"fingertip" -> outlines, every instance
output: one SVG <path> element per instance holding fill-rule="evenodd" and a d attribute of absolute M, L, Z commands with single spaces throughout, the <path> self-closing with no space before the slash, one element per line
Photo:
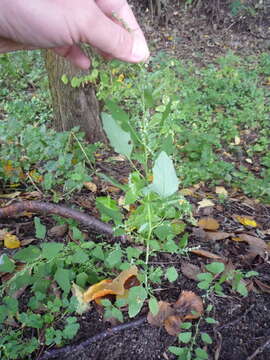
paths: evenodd
<path fill-rule="evenodd" d="M 90 69 L 89 68 L 91 63 L 89 58 L 84 54 L 80 47 L 76 45 L 71 45 L 73 46 L 53 48 L 55 49 L 52 49 L 59 55 L 66 58 L 68 60 L 76 66 L 84 70 Z"/>

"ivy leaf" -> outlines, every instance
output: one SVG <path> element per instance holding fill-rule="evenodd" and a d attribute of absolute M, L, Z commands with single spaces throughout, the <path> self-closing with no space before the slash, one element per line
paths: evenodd
<path fill-rule="evenodd" d="M 219 262 L 214 262 L 205 266 L 207 270 L 214 274 L 218 274 L 224 271 L 225 267 L 225 265 L 223 263 Z"/>
<path fill-rule="evenodd" d="M 122 252 L 120 248 L 118 248 L 109 253 L 109 254 L 106 259 L 106 263 L 110 266 L 109 267 L 113 268 L 113 267 L 121 262 L 122 254 Z"/>
<path fill-rule="evenodd" d="M 54 278 L 62 290 L 66 293 L 68 293 L 69 292 L 71 287 L 70 280 L 70 271 L 66 269 L 60 268 L 59 267 L 54 276 Z"/>
<path fill-rule="evenodd" d="M 44 243 L 41 245 L 42 251 L 41 256 L 46 259 L 49 260 L 50 260 L 57 256 L 59 252 L 63 249 L 64 245 L 64 244 L 61 243 L 52 242 L 48 243 Z"/>
<path fill-rule="evenodd" d="M 192 332 L 183 332 L 181 333 L 180 333 L 178 337 L 180 341 L 186 344 L 186 343 L 190 342 L 192 336 Z"/>
<path fill-rule="evenodd" d="M 132 151 L 133 147 L 133 143 L 129 132 L 124 131 L 118 124 L 111 115 L 104 113 L 101 114 L 101 115 L 103 123 L 103 127 L 109 139 L 112 146 L 115 150 L 117 152 L 129 158 L 130 158 Z"/>
<path fill-rule="evenodd" d="M 162 198 L 168 197 L 175 193 L 178 189 L 179 181 L 176 175 L 175 169 L 172 161 L 170 157 L 163 151 L 159 155 L 155 162 L 153 169 L 153 182 L 149 188 L 153 191 L 159 194 Z"/>

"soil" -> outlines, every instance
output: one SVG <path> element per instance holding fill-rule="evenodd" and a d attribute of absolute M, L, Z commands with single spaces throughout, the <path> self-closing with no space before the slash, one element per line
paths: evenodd
<path fill-rule="evenodd" d="M 208 346 L 198 343 L 208 351 L 209 359 L 218 360 L 270 360 L 270 307 L 269 292 L 263 292 L 251 280 L 248 284 L 250 290 L 247 297 L 242 297 L 226 285 L 225 296 L 210 295 L 208 302 L 214 305 L 214 318 L 219 322 L 214 326 L 205 324 L 199 329 L 209 333 L 214 343 Z M 164 50 L 181 58 L 185 61 L 191 60 L 201 66 L 224 54 L 230 49 L 242 55 L 257 54 L 270 48 L 269 43 L 263 39 L 259 39 L 250 32 L 235 32 L 232 25 L 219 29 L 208 24 L 206 16 L 194 17 L 175 8 L 167 27 L 152 24 L 147 13 L 143 14 L 144 22 L 143 26 L 151 47 L 155 51 Z M 145 321 L 140 325 L 119 332 L 89 345 L 51 358 L 70 360 L 138 360 L 177 359 L 168 350 L 168 346 L 177 346 L 177 338 L 169 335 L 164 329 L 151 326 Z M 258 204 L 255 200 L 247 199 L 243 194 L 236 192 L 230 195 L 230 200 L 223 204 L 214 199 L 215 206 L 211 208 L 203 208 L 198 211 L 198 202 L 206 197 L 209 189 L 202 187 L 188 197 L 194 207 L 194 218 L 210 215 L 219 221 L 220 231 L 240 233 L 245 231 L 250 235 L 263 237 L 264 241 L 270 241 L 270 233 L 265 232 L 270 229 L 270 206 Z M 190 226 L 187 230 L 190 234 L 189 246 L 197 246 L 201 244 L 202 248 L 230 260 L 236 268 L 247 271 L 252 270 L 259 272 L 259 278 L 265 285 L 270 284 L 270 264 L 267 258 L 255 255 L 252 259 L 245 257 L 249 247 L 244 243 L 229 240 L 215 241 L 205 241 L 204 235 Z M 111 327 L 109 323 L 104 322 L 96 309 L 92 309 L 80 317 L 80 329 L 77 335 L 68 345 L 77 345 Z M 183 275 L 173 285 L 168 282 L 162 283 L 162 288 L 156 290 L 156 294 L 159 299 L 173 302 L 177 299 L 181 290 L 191 290 L 200 295 L 204 294 L 198 288 L 196 282 Z M 181 266 L 184 261 L 199 266 L 209 263 L 209 259 L 190 253 L 185 256 L 162 254 L 151 258 L 150 261 L 163 267 L 174 265 L 181 272 Z M 247 230 L 233 219 L 234 214 L 250 216 L 260 224 L 259 228 Z M 93 203 L 89 195 L 82 192 L 73 197 L 73 203 L 82 206 L 89 214 L 89 209 L 93 209 Z M 128 170 L 124 163 L 117 162 L 121 168 L 109 170 L 106 162 L 107 174 L 119 179 L 125 178 Z M 27 223 L 19 225 L 31 235 L 31 223 L 28 218 Z M 49 216 L 46 221 L 52 228 L 53 222 Z M 148 309 L 144 308 L 139 316 L 145 316 Z M 4 225 L 16 226 L 13 221 Z M 91 215 L 98 216 L 93 210 Z M 125 322 L 132 321 L 125 317 Z M 42 357 L 42 352 L 35 359 Z"/>

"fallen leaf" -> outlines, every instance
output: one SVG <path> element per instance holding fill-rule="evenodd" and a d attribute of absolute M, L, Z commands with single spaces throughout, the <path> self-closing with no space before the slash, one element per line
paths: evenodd
<path fill-rule="evenodd" d="M 0 241 L 4 241 L 4 239 L 5 235 L 9 232 L 8 231 L 4 229 L 0 229 Z"/>
<path fill-rule="evenodd" d="M 214 241 L 223 240 L 228 238 L 232 236 L 233 235 L 232 233 L 222 232 L 206 232 L 205 231 L 207 240 Z"/>
<path fill-rule="evenodd" d="M 84 184 L 83 184 L 85 188 L 94 193 L 98 192 L 97 191 L 97 185 L 95 183 L 91 182 L 84 182 Z"/>
<path fill-rule="evenodd" d="M 179 298 L 178 299 L 173 306 L 174 309 L 177 309 L 177 314 L 181 314 L 183 320 L 193 319 L 197 319 L 198 318 L 202 315 L 203 311 L 203 303 L 201 298 L 193 292 L 191 291 L 182 291 Z"/>
<path fill-rule="evenodd" d="M 257 227 L 258 225 L 255 220 L 250 217 L 244 216 L 234 215 L 233 218 L 237 220 L 240 223 L 245 226 L 253 227 Z"/>
<path fill-rule="evenodd" d="M 262 282 L 256 278 L 253 279 L 253 280 L 257 286 L 258 286 L 260 290 L 266 293 L 270 293 L 270 287 L 269 285 Z"/>
<path fill-rule="evenodd" d="M 81 314 L 85 312 L 90 309 L 90 307 L 89 303 L 85 302 L 83 298 L 83 289 L 82 289 L 77 285 L 74 283 L 73 282 L 72 289 L 72 293 L 74 297 L 76 297 L 77 300 L 76 311 L 79 314 Z"/>
<path fill-rule="evenodd" d="M 68 229 L 68 225 L 66 224 L 61 224 L 63 225 L 58 225 L 54 226 L 50 229 L 48 231 L 48 235 L 54 237 L 63 237 L 66 233 Z"/>
<path fill-rule="evenodd" d="M 35 241 L 36 241 L 36 238 L 27 238 L 29 239 L 25 239 L 21 241 L 21 246 L 25 246 L 30 244 Z"/>
<path fill-rule="evenodd" d="M 198 274 L 202 272 L 200 268 L 196 265 L 190 263 L 184 262 L 182 262 L 181 265 L 181 272 L 188 278 L 192 280 L 198 281 L 197 276 Z"/>
<path fill-rule="evenodd" d="M 83 298 L 84 302 L 89 302 L 103 297 L 110 294 L 117 295 L 124 295 L 126 287 L 125 286 L 129 279 L 137 276 L 138 272 L 138 268 L 134 265 L 128 269 L 121 272 L 118 277 L 112 280 L 108 279 L 103 280 L 100 282 L 89 287 L 83 294 Z"/>
<path fill-rule="evenodd" d="M 159 309 L 157 314 L 155 315 L 152 314 L 150 310 L 147 316 L 147 319 L 148 323 L 154 326 L 156 326 L 161 327 L 166 319 L 171 315 L 175 312 L 174 311 L 170 303 L 163 301 L 159 301 L 158 303 Z"/>
<path fill-rule="evenodd" d="M 191 249 L 190 251 L 195 254 L 200 256 L 209 258 L 214 259 L 222 259 L 222 257 L 218 255 L 202 249 Z"/>
<path fill-rule="evenodd" d="M 240 137 L 236 136 L 235 136 L 234 140 L 234 144 L 237 145 L 238 145 L 242 142 L 241 141 Z"/>
<path fill-rule="evenodd" d="M 4 246 L 9 249 L 12 249 L 19 248 L 21 245 L 20 241 L 16 235 L 12 235 L 12 234 L 7 232 L 4 236 Z"/>
<path fill-rule="evenodd" d="M 264 258 L 266 252 L 269 252 L 269 249 L 266 243 L 261 239 L 257 237 L 252 236 L 247 234 L 240 234 L 239 236 L 240 240 L 249 244 L 249 256 L 250 254 L 253 258 L 254 257 L 258 255 Z"/>
<path fill-rule="evenodd" d="M 13 199 L 17 197 L 22 193 L 18 191 L 17 192 L 6 194 L 0 194 L 0 198 L 7 199 Z"/>
<path fill-rule="evenodd" d="M 227 191 L 224 187 L 220 186 L 216 186 L 215 190 L 216 194 L 221 195 L 223 195 L 227 197 L 228 196 L 228 192 Z"/>
<path fill-rule="evenodd" d="M 43 195 L 41 192 L 37 191 L 33 191 L 31 192 L 27 192 L 22 194 L 21 197 L 21 198 L 29 200 L 32 199 L 40 199 L 44 196 Z"/>
<path fill-rule="evenodd" d="M 203 199 L 202 201 L 198 202 L 199 206 L 198 205 L 198 210 L 200 210 L 201 208 L 210 207 L 208 206 L 213 206 L 215 205 L 211 200 L 207 199 Z"/>
<path fill-rule="evenodd" d="M 183 196 L 189 196 L 194 195 L 192 194 L 196 191 L 195 190 L 194 188 L 184 188 L 179 191 Z"/>
<path fill-rule="evenodd" d="M 219 227 L 219 225 L 218 221 L 211 217 L 202 217 L 198 222 L 198 226 L 206 230 L 217 230 Z"/>
<path fill-rule="evenodd" d="M 105 190 L 106 190 L 111 193 L 118 193 L 122 190 L 119 188 L 111 185 L 107 185 Z"/>
<path fill-rule="evenodd" d="M 172 336 L 177 336 L 181 331 L 181 325 L 183 321 L 181 317 L 176 315 L 170 315 L 164 322 L 164 326 L 166 331 Z"/>

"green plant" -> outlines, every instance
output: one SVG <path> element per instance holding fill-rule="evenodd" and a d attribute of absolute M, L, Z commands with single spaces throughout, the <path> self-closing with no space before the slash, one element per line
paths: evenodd
<path fill-rule="evenodd" d="M 202 325 L 207 326 L 216 324 L 217 322 L 210 314 L 213 309 L 213 305 L 208 305 L 205 312 L 205 315 L 200 317 L 199 321 L 194 325 L 190 322 L 186 321 L 181 324 L 181 332 L 178 336 L 178 340 L 181 346 L 170 346 L 169 351 L 176 355 L 179 360 L 201 360 L 209 358 L 207 351 L 205 348 L 208 345 L 212 344 L 213 341 L 211 336 L 206 332 L 201 330 Z"/>

